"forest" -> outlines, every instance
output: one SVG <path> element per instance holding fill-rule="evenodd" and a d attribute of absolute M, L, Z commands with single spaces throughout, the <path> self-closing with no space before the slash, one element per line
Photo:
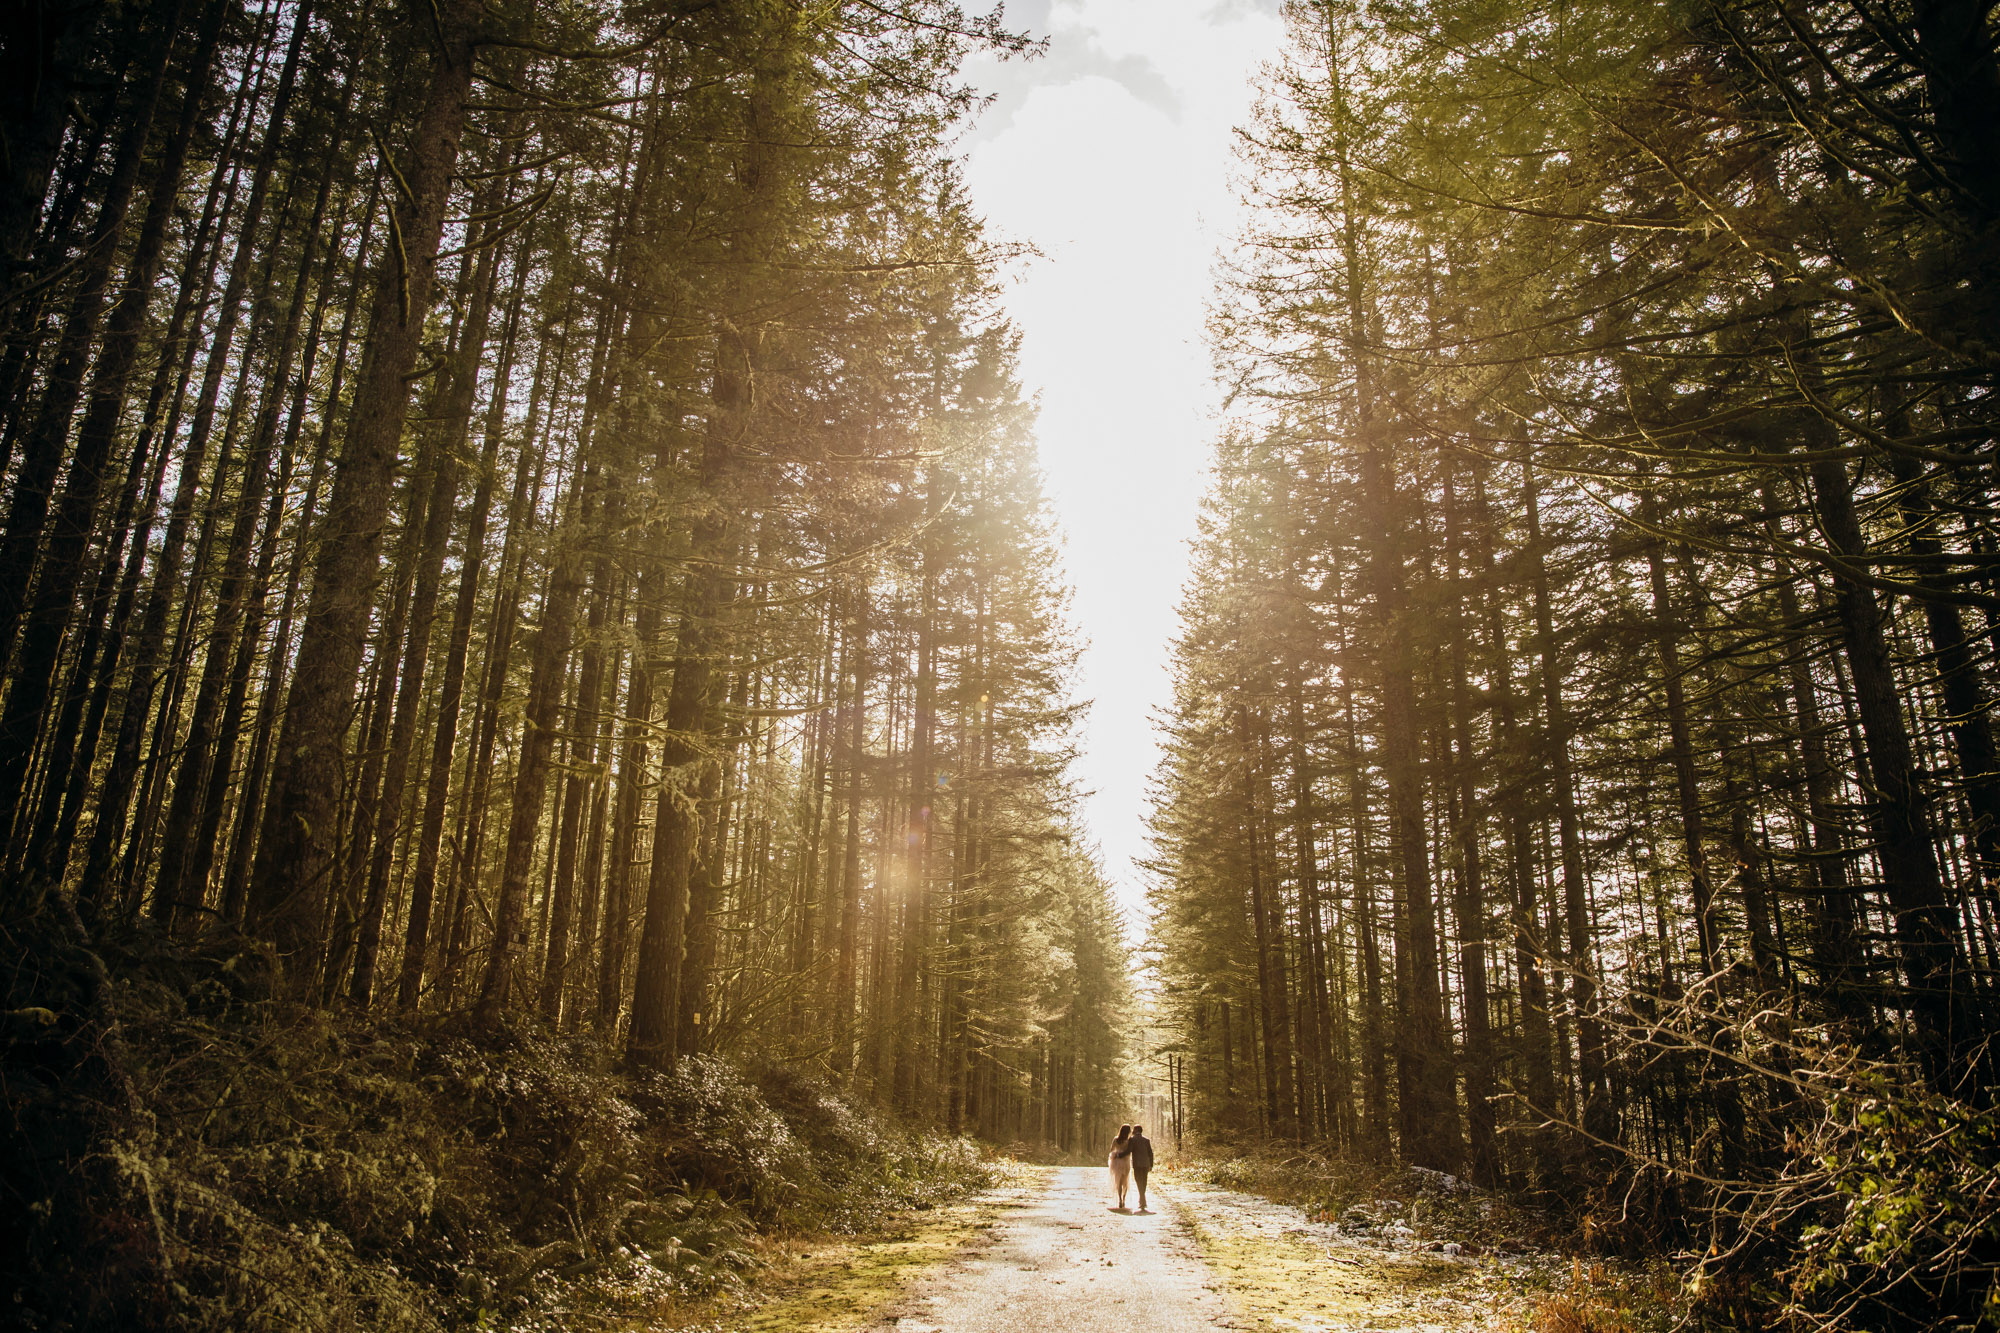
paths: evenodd
<path fill-rule="evenodd" d="M 1288 43 L 1240 136 L 1250 231 L 1217 287 L 1211 331 L 1230 402 L 1174 651 L 1175 697 L 1154 789 L 1153 947 L 1195 1118 L 1251 1136 L 1379 1154 L 1549 1200 L 1604 1248 L 1683 1254 L 1701 1315 L 1738 1326 L 1815 1329 L 1988 1328 L 2000 1312 L 2000 1125 L 1992 1104 L 2000 951 L 2000 783 L 1991 718 L 2000 635 L 1995 493 L 2000 101 L 1992 5 L 1947 0 L 1652 4 L 1309 0 L 1288 6 Z"/>
<path fill-rule="evenodd" d="M 9 1127 L 0 1236 L 31 1327 L 396 1327 L 505 1307 L 548 1272 L 599 1272 L 631 1252 L 716 1252 L 691 1236 L 786 1210 L 783 1144 L 813 1134 L 816 1180 L 955 1152 L 960 1135 L 1068 1149 L 1111 1113 L 1128 995 L 1124 938 L 1068 789 L 1074 641 L 997 275 L 1016 251 L 983 236 L 950 144 L 978 101 L 959 73 L 968 52 L 1026 56 L 1031 40 L 943 0 L 800 4 L 499 0 L 45 0 L 5 23 L 1 221 L 0 825 Z M 531 1169 L 439 1147 L 470 1123 L 543 1155 Z M 471 1257 L 415 1252 L 410 1226 L 442 1227 Z M 333 1224 L 346 1239 L 304 1256 L 282 1236 Z M 709 1138 L 659 1135 L 707 1115 Z"/>
<path fill-rule="evenodd" d="M 988 227 L 969 188 L 963 139 L 987 102 L 968 69 L 1038 59 L 1048 44 L 1001 10 L 938 0 L 26 0 L 0 39 L 0 1260 L 8 1322 L 33 1329 L 709 1328 L 802 1246 L 849 1247 L 1043 1169 L 1107 1227 L 1080 1171 L 1139 1105 L 1167 1145 L 1518 1209 L 1565 1258 L 1664 1274 L 1682 1325 L 1805 1331 L 2000 1328 L 2000 750 L 1991 715 L 2000 680 L 2000 33 L 1986 0 L 1294 0 L 1236 141 L 1245 230 L 1221 257 L 1207 325 L 1224 402 L 1170 664 L 1142 914 L 1122 911 L 1077 779 L 1082 651 L 1007 285 L 1038 241 Z M 1544 1304 L 1536 1333 L 1638 1333 L 1658 1312 Z M 1169 1173 L 1164 1209 L 1223 1197 Z"/>

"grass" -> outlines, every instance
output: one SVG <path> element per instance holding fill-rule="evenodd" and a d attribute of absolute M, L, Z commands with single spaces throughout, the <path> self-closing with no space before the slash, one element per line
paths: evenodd
<path fill-rule="evenodd" d="M 6 1326 L 89 1331 L 157 1327 L 200 1333 L 482 1329 L 548 1333 L 658 1325 L 665 1311 L 730 1312 L 734 1293 L 775 1291 L 796 1268 L 784 1239 L 807 1231 L 875 1237 L 888 1217 L 914 1218 L 864 1268 L 895 1272 L 955 1245 L 959 1203 L 994 1179 L 977 1145 L 894 1121 L 798 1065 L 691 1058 L 660 1074 L 623 1071 L 612 1044 L 521 1020 L 483 1028 L 452 1018 L 407 1021 L 296 1006 L 270 992 L 268 961 L 254 945 L 225 936 L 175 943 L 137 932 L 101 942 L 100 1003 L 0 1048 L 13 1131 L 0 1137 L 0 1187 L 28 1206 L 0 1210 L 0 1244 L 14 1280 Z M 39 972 L 0 975 L 16 1010 L 57 991 L 96 958 L 55 939 Z"/>
<path fill-rule="evenodd" d="M 1249 1328 L 1290 1333 L 1355 1326 L 1443 1325 L 1505 1333 L 1663 1333 L 1686 1306 L 1673 1272 L 1591 1262 L 1560 1252 L 1561 1235 L 1536 1212 L 1489 1193 L 1447 1186 L 1436 1177 L 1373 1164 L 1351 1165 L 1323 1158 L 1194 1156 L 1166 1174 L 1187 1225 Z M 1281 1232 L 1244 1226 L 1225 1202 L 1201 1186 L 1216 1185 L 1301 1210 L 1301 1225 Z M 1338 1224 L 1343 1242 L 1330 1247 L 1306 1221 Z M 1381 1242 L 1393 1222 L 1399 1240 L 1393 1249 Z M 1458 1255 L 1445 1257 L 1445 1245 L 1457 1246 Z"/>
<path fill-rule="evenodd" d="M 1299 1236 L 1272 1237 L 1231 1231 L 1210 1218 L 1203 1219 L 1196 1208 L 1183 1206 L 1182 1216 L 1213 1270 L 1221 1278 L 1239 1315 L 1255 1330 L 1304 1330 L 1392 1312 L 1401 1313 L 1422 1305 L 1426 1294 L 1457 1284 L 1463 1277 L 1457 1265 L 1426 1259 L 1330 1258 L 1327 1250 Z M 1185 1194 L 1176 1198 L 1186 1206 Z"/>
<path fill-rule="evenodd" d="M 791 1236 L 769 1241 L 757 1279 L 734 1292 L 703 1302 L 658 1310 L 639 1328 L 696 1333 L 843 1333 L 878 1322 L 902 1299 L 917 1278 L 983 1243 L 1005 1213 L 1048 1185 L 1051 1169 L 1002 1159 L 991 1166 L 1000 1183 L 979 1195 L 934 1207 L 897 1213 L 877 1230 L 862 1236 Z"/>

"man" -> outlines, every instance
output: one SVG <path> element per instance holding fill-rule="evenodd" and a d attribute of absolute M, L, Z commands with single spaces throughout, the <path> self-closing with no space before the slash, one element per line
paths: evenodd
<path fill-rule="evenodd" d="M 1147 1179 L 1154 1162 L 1153 1146 L 1145 1136 L 1143 1125 L 1135 1125 L 1127 1146 L 1133 1177 L 1137 1186 L 1139 1211 L 1143 1213 L 1147 1211 L 1146 1195 Z"/>

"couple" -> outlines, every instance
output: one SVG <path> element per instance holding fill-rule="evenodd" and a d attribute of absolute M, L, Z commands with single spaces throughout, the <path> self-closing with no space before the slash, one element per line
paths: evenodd
<path fill-rule="evenodd" d="M 1147 1179 L 1154 1162 L 1153 1146 L 1144 1134 L 1143 1125 L 1122 1125 L 1111 1147 L 1108 1162 L 1118 1201 L 1116 1211 L 1125 1212 L 1128 1182 L 1135 1179 L 1138 1191 L 1139 1212 L 1146 1212 Z"/>

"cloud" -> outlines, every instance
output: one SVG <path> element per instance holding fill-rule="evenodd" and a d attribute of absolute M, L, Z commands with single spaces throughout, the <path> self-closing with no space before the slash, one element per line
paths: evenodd
<path fill-rule="evenodd" d="M 1275 18 L 1282 15 L 1284 0 L 1217 0 L 1206 10 L 1205 17 L 1211 22 L 1226 22 L 1249 16 L 1260 16 Z"/>
<path fill-rule="evenodd" d="M 966 136 L 968 147 L 997 137 L 1011 128 L 1030 96 L 1037 90 L 1061 87 L 1097 76 L 1117 84 L 1138 100 L 1179 121 L 1184 108 L 1181 94 L 1148 56 L 1132 51 L 1116 53 L 1106 48 L 1100 34 L 1084 21 L 1081 12 L 1068 5 L 1058 14 L 1051 0 L 1008 10 L 1005 17 L 1010 28 L 1048 39 L 1047 52 L 1032 59 L 975 60 L 971 70 L 975 84 L 993 100 Z"/>

